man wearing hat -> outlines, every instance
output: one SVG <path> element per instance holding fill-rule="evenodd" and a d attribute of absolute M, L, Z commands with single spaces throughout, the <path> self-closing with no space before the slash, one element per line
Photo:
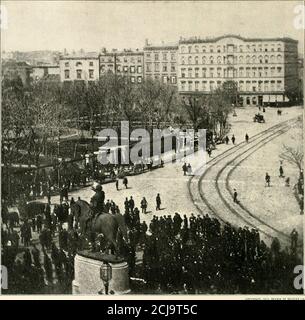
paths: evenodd
<path fill-rule="evenodd" d="M 99 183 L 94 189 L 94 187 L 92 188 L 95 192 L 94 196 L 92 197 L 90 201 L 91 207 L 95 216 L 97 214 L 103 212 L 104 208 L 105 193 L 103 190 L 101 185 Z"/>

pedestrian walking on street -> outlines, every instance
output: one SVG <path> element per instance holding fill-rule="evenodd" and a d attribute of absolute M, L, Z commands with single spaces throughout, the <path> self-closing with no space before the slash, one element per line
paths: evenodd
<path fill-rule="evenodd" d="M 124 205 L 125 209 L 125 213 L 129 214 L 129 201 L 127 197 L 125 199 Z"/>
<path fill-rule="evenodd" d="M 156 199 L 156 210 L 161 210 L 161 200 L 160 195 L 158 192 Z"/>
<path fill-rule="evenodd" d="M 288 176 L 285 181 L 285 186 L 288 187 L 290 186 L 290 179 Z"/>
<path fill-rule="evenodd" d="M 116 183 L 115 181 L 116 189 L 118 192 L 119 190 L 119 180 L 120 179 L 116 178 Z"/>
<path fill-rule="evenodd" d="M 231 140 L 233 144 L 234 146 L 235 144 L 235 137 L 233 133 Z"/>
<path fill-rule="evenodd" d="M 282 165 L 280 165 L 279 169 L 279 173 L 280 173 L 279 177 L 284 178 L 284 171 Z"/>
<path fill-rule="evenodd" d="M 131 195 L 129 202 L 129 208 L 131 213 L 133 213 L 134 207 L 135 207 L 135 203 L 133 198 Z"/>
<path fill-rule="evenodd" d="M 267 186 L 270 187 L 270 182 L 271 178 L 269 174 L 267 173 L 266 172 L 265 181 Z"/>
<path fill-rule="evenodd" d="M 237 192 L 236 189 L 234 189 L 233 198 L 234 203 L 238 203 L 238 198 L 237 200 L 238 194 Z"/>
<path fill-rule="evenodd" d="M 182 168 L 184 175 L 185 176 L 187 172 L 187 166 L 185 162 L 182 167 Z"/>
<path fill-rule="evenodd" d="M 124 177 L 123 181 L 123 185 L 124 185 L 127 190 L 128 188 L 128 181 L 127 177 Z"/>
<path fill-rule="evenodd" d="M 246 133 L 245 138 L 245 140 L 248 144 L 249 139 L 249 135 Z"/>
<path fill-rule="evenodd" d="M 144 196 L 143 199 L 141 201 L 141 205 L 142 213 L 146 214 L 147 206 L 147 201 Z"/>
<path fill-rule="evenodd" d="M 209 156 L 210 157 L 211 157 L 212 151 L 210 147 L 208 147 L 207 152 Z"/>
<path fill-rule="evenodd" d="M 230 144 L 229 143 L 229 138 L 230 137 L 226 136 L 225 141 L 226 145 Z"/>

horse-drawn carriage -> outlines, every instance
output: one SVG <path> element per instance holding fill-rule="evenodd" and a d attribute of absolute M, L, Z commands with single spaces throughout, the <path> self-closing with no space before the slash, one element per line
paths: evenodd
<path fill-rule="evenodd" d="M 264 116 L 259 113 L 257 115 L 256 113 L 253 119 L 254 122 L 262 123 L 266 123 L 265 122 Z"/>

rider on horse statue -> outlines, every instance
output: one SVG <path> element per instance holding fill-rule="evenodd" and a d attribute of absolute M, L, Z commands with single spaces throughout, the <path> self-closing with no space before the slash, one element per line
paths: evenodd
<path fill-rule="evenodd" d="M 99 184 L 94 188 L 93 189 L 95 192 L 94 196 L 91 198 L 90 202 L 94 217 L 99 213 L 102 213 L 104 209 L 105 192 L 103 190 L 101 185 Z"/>

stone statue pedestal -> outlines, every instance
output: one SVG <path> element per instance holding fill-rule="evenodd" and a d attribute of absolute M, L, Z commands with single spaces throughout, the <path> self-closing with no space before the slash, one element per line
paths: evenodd
<path fill-rule="evenodd" d="M 72 294 L 93 294 L 97 295 L 101 290 L 104 295 L 105 293 L 105 287 L 103 281 L 100 276 L 100 269 L 104 262 L 107 262 L 112 268 L 112 277 L 110 281 L 109 280 L 108 294 L 126 294 L 130 292 L 129 283 L 129 277 L 128 272 L 129 270 L 127 262 L 122 259 L 116 259 L 113 255 L 109 255 L 100 253 L 92 253 L 88 251 L 83 251 L 78 253 L 75 257 L 74 265 L 75 277 L 72 284 Z"/>

